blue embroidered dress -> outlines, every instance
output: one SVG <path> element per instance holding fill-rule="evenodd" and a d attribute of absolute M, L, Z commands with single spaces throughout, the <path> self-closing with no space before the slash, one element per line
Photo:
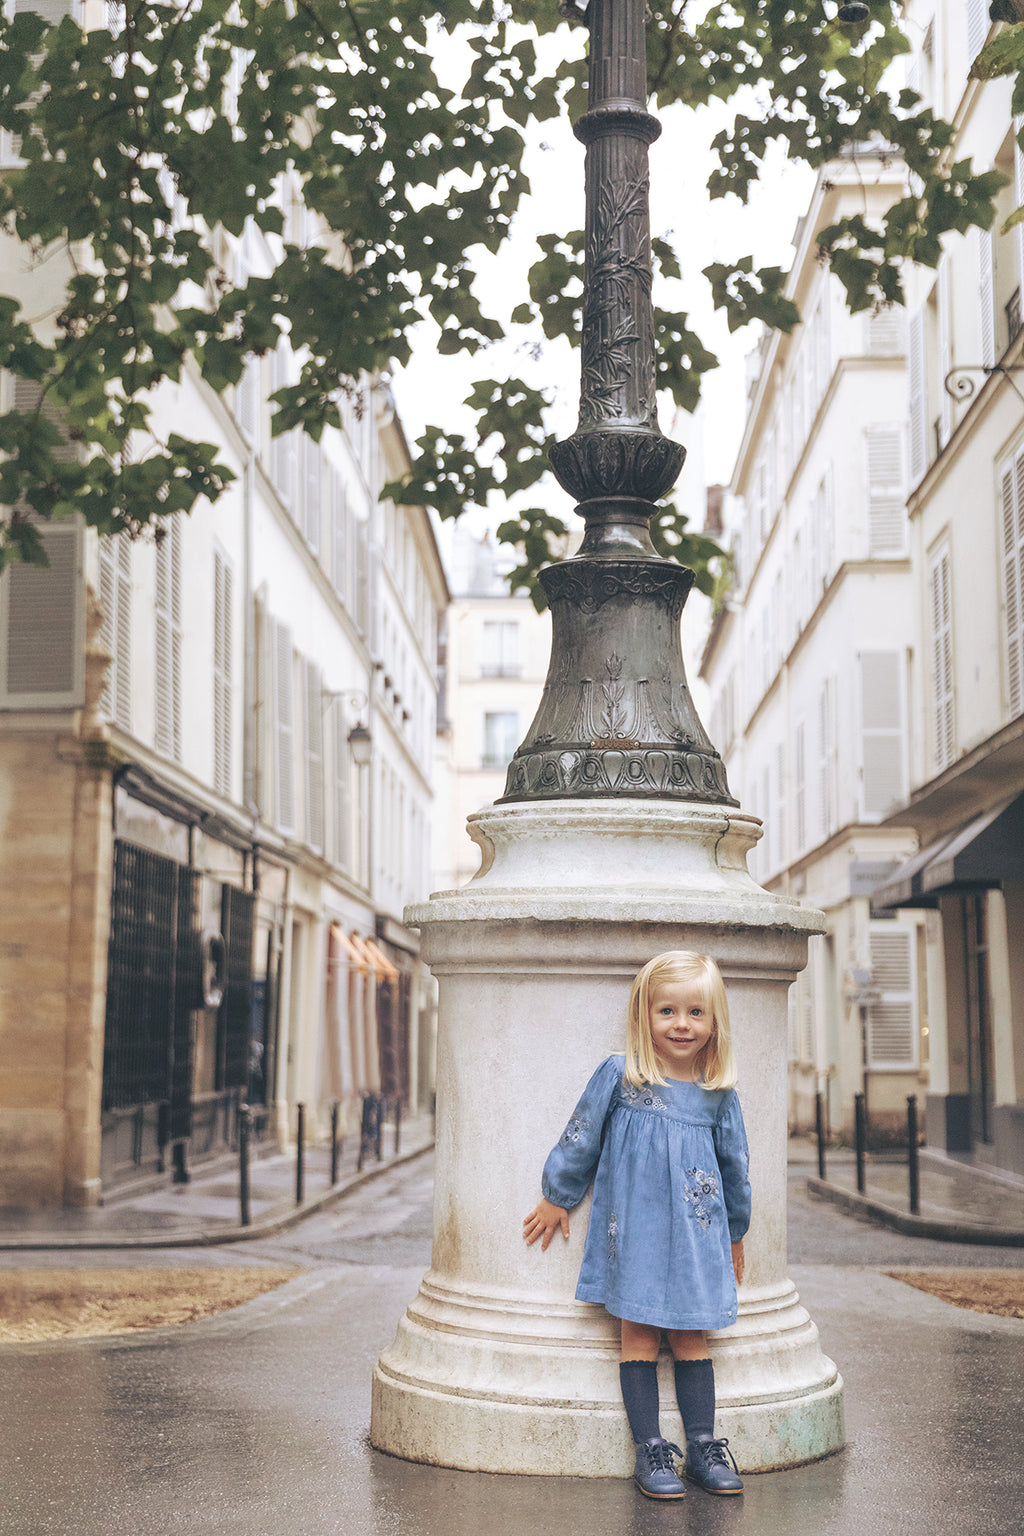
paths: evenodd
<path fill-rule="evenodd" d="M 750 1218 L 747 1141 L 736 1090 L 707 1090 L 698 1084 L 678 1081 L 638 1089 L 625 1080 L 623 1055 L 607 1057 L 593 1074 L 564 1132 L 545 1164 L 542 1187 L 545 1198 L 570 1210 L 580 1203 L 593 1180 L 593 1197 L 576 1299 L 603 1304 L 615 1317 L 672 1329 L 721 1329 L 736 1321 L 737 1301 L 730 1242 L 744 1237 Z"/>

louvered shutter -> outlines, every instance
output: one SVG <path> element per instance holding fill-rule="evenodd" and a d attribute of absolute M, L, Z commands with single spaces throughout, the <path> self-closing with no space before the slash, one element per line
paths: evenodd
<path fill-rule="evenodd" d="M 868 552 L 870 557 L 904 553 L 906 540 L 906 524 L 902 464 L 902 427 L 894 424 L 874 424 L 867 427 L 865 434 L 868 495 Z"/>
<path fill-rule="evenodd" d="M 328 476 L 332 536 L 331 549 L 331 576 L 332 584 L 339 598 L 347 606 L 350 600 L 349 585 L 350 562 L 349 539 L 350 529 L 348 511 L 346 485 L 340 473 L 334 466 L 330 466 Z"/>
<path fill-rule="evenodd" d="M 973 63 L 984 44 L 989 30 L 989 0 L 967 0 L 966 9 L 967 43 L 968 66 Z"/>
<path fill-rule="evenodd" d="M 952 366 L 949 258 L 943 255 L 938 272 L 937 291 L 939 364 L 939 376 L 943 386 L 940 391 L 940 409 L 939 426 L 942 448 L 948 442 L 953 426 L 952 410 L 953 402 L 944 384 Z"/>
<path fill-rule="evenodd" d="M 320 445 L 304 433 L 301 439 L 301 451 L 303 470 L 303 495 L 302 520 L 304 537 L 314 553 L 319 554 L 321 542 L 321 489 L 322 459 Z"/>
<path fill-rule="evenodd" d="M 974 234 L 977 256 L 979 291 L 979 331 L 981 347 L 981 361 L 984 367 L 991 367 L 996 359 L 994 299 L 995 286 L 993 240 L 993 231 L 975 229 Z"/>
<path fill-rule="evenodd" d="M 348 871 L 351 864 L 351 829 L 350 748 L 348 742 L 348 727 L 344 712 L 340 705 L 336 705 L 332 712 L 333 724 L 332 783 L 333 856 L 335 864 Z"/>
<path fill-rule="evenodd" d="M 870 820 L 885 814 L 906 796 L 905 664 L 902 651 L 861 652 L 860 659 L 860 694 L 862 741 L 861 810 L 863 819 Z"/>
<path fill-rule="evenodd" d="M 262 406 L 261 363 L 260 358 L 254 357 L 248 360 L 236 389 L 236 409 L 239 428 L 250 445 L 258 452 L 260 441 L 260 422 Z"/>
<path fill-rule="evenodd" d="M 322 851 L 324 844 L 324 783 L 323 740 L 323 681 L 320 669 L 309 660 L 304 665 L 305 691 L 304 750 L 304 788 L 305 834 L 307 843 L 317 851 Z"/>
<path fill-rule="evenodd" d="M 823 683 L 819 697 L 818 719 L 819 771 L 819 825 L 822 836 L 828 837 L 837 827 L 837 728 L 835 679 L 829 678 Z"/>
<path fill-rule="evenodd" d="M 933 728 L 933 757 L 936 770 L 941 770 L 953 759 L 955 744 L 955 709 L 950 565 L 948 549 L 944 547 L 933 556 L 929 569 L 929 596 L 931 628 Z"/>
<path fill-rule="evenodd" d="M 132 727 L 132 580 L 133 544 L 127 532 L 114 536 L 101 536 L 99 544 L 100 599 L 103 613 L 100 635 L 101 646 L 113 659 L 107 673 L 101 706 L 107 717 L 127 731 Z"/>
<path fill-rule="evenodd" d="M 924 473 L 928 465 L 925 380 L 924 311 L 919 311 L 910 317 L 908 357 L 910 433 L 910 468 L 912 481 L 916 483 Z"/>
<path fill-rule="evenodd" d="M 273 687 L 275 815 L 278 826 L 285 831 L 295 831 L 293 667 L 293 651 L 291 629 L 282 623 L 275 621 L 273 633 Z"/>
<path fill-rule="evenodd" d="M 903 312 L 900 306 L 893 304 L 883 304 L 866 316 L 865 325 L 867 354 L 871 356 L 891 356 L 900 354 L 903 347 Z"/>
<path fill-rule="evenodd" d="M 354 615 L 359 632 L 365 636 L 369 633 L 370 611 L 369 595 L 370 577 L 369 527 L 367 519 L 359 519 L 356 524 L 356 567 L 355 572 Z"/>
<path fill-rule="evenodd" d="M 917 1065 L 916 984 L 914 946 L 914 930 L 888 922 L 871 926 L 869 930 L 870 966 L 874 983 L 881 993 L 880 1000 L 868 1007 L 868 1064 L 872 1070 L 913 1070 Z"/>
<path fill-rule="evenodd" d="M 83 658 L 84 636 L 82 596 L 82 532 L 78 523 L 40 528 L 40 536 L 49 561 L 46 568 L 15 562 L 0 580 L 0 707 L 8 709 L 54 709 L 74 707 L 83 703 Z"/>
<path fill-rule="evenodd" d="M 213 693 L 213 779 L 215 790 L 224 795 L 230 795 L 232 790 L 233 632 L 233 572 L 227 557 L 219 550 L 214 550 Z"/>
<path fill-rule="evenodd" d="M 1007 695 L 1010 717 L 1017 717 L 1024 709 L 1024 454 L 1020 454 L 1006 468 L 1001 478 L 1001 507 L 1004 616 L 1004 638 L 1006 658 Z"/>
<path fill-rule="evenodd" d="M 796 845 L 794 851 L 798 857 L 804 850 L 807 843 L 806 770 L 806 723 L 802 721 L 797 724 L 794 736 L 794 797 Z"/>
<path fill-rule="evenodd" d="M 175 514 L 159 523 L 164 535 L 156 547 L 155 567 L 156 585 L 155 621 L 155 723 L 154 738 L 156 749 L 178 762 L 182 758 L 182 587 L 183 575 L 181 514 Z"/>

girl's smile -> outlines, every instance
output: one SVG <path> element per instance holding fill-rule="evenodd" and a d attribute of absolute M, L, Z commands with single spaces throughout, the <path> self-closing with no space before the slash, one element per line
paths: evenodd
<path fill-rule="evenodd" d="M 698 979 L 662 983 L 650 995 L 649 1025 L 655 1050 L 667 1076 L 684 1081 L 695 1081 L 695 1062 L 712 1034 L 713 1019 L 705 1007 L 703 990 Z"/>

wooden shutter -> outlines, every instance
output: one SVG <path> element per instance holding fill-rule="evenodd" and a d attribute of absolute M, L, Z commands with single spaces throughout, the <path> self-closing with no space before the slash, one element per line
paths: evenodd
<path fill-rule="evenodd" d="M 836 829 L 838 813 L 837 804 L 837 739 L 836 686 L 834 677 L 824 680 L 819 696 L 818 717 L 820 833 L 826 838 Z"/>
<path fill-rule="evenodd" d="M 259 448 L 262 401 L 261 361 L 257 356 L 248 360 L 236 389 L 236 412 L 239 427 L 247 442 L 258 452 Z"/>
<path fill-rule="evenodd" d="M 875 424 L 867 427 L 865 433 L 868 500 L 868 553 L 870 557 L 904 553 L 906 544 L 906 525 L 902 459 L 902 426 L 895 424 Z"/>
<path fill-rule="evenodd" d="M 367 519 L 359 519 L 356 523 L 356 548 L 354 606 L 354 615 L 358 629 L 364 637 L 368 635 L 370 618 L 369 584 L 370 579 L 369 525 Z"/>
<path fill-rule="evenodd" d="M 15 561 L 0 580 L 0 707 L 10 709 L 54 709 L 74 707 L 83 703 L 83 651 L 84 647 L 82 557 L 82 531 L 77 522 L 61 526 L 41 527 L 39 531 L 50 565 L 44 568 Z"/>
<path fill-rule="evenodd" d="M 785 774 L 785 743 L 781 741 L 776 744 L 774 755 L 775 790 L 773 803 L 775 810 L 775 835 L 774 840 L 777 865 L 784 867 L 788 860 L 787 837 L 787 804 Z"/>
<path fill-rule="evenodd" d="M 156 547 L 155 566 L 156 588 L 155 621 L 155 720 L 154 740 L 157 750 L 178 762 L 182 758 L 182 590 L 183 574 L 181 513 L 159 521 L 163 537 Z"/>
<path fill-rule="evenodd" d="M 303 481 L 302 528 L 305 539 L 314 553 L 319 554 L 321 545 L 322 459 L 320 445 L 307 435 L 302 433 L 301 442 L 302 475 Z"/>
<path fill-rule="evenodd" d="M 912 481 L 916 483 L 924 473 L 928 465 L 927 438 L 927 414 L 925 368 L 925 312 L 920 310 L 910 317 L 908 357 L 910 433 L 910 468 Z"/>
<path fill-rule="evenodd" d="M 322 851 L 324 844 L 324 764 L 323 741 L 323 682 L 321 670 L 313 662 L 306 660 L 304 664 L 305 698 L 304 743 L 304 789 L 305 837 L 308 844 L 317 851 Z"/>
<path fill-rule="evenodd" d="M 350 526 L 348 511 L 346 482 L 335 466 L 329 466 L 328 477 L 328 489 L 332 535 L 331 550 L 331 576 L 332 584 L 339 598 L 347 606 L 351 600 L 349 585 L 351 559 L 349 546 Z"/>
<path fill-rule="evenodd" d="M 868 1064 L 872 1070 L 913 1070 L 917 1067 L 916 984 L 914 958 L 914 929 L 887 922 L 869 925 L 870 966 L 874 983 L 881 993 L 881 999 L 868 1008 Z"/>
<path fill-rule="evenodd" d="M 276 620 L 273 627 L 272 682 L 273 689 L 275 816 L 278 826 L 285 831 L 295 831 L 294 758 L 293 651 L 291 629 Z"/>
<path fill-rule="evenodd" d="M 950 558 L 947 546 L 943 547 L 932 558 L 929 569 L 929 599 L 931 626 L 933 730 L 932 738 L 934 766 L 939 771 L 952 761 L 955 749 L 955 705 Z"/>
<path fill-rule="evenodd" d="M 865 337 L 866 351 L 869 356 L 890 356 L 899 355 L 903 349 L 903 312 L 900 306 L 893 304 L 883 304 L 870 312 L 865 321 Z"/>
<path fill-rule="evenodd" d="M 336 865 L 347 871 L 351 865 L 351 822 L 352 814 L 350 780 L 350 748 L 348 742 L 348 723 L 340 703 L 336 703 L 332 711 L 333 726 L 332 785 L 333 858 Z"/>
<path fill-rule="evenodd" d="M 128 532 L 113 536 L 100 536 L 99 548 L 100 599 L 103 611 L 100 639 L 101 646 L 113 659 L 107 673 L 101 706 L 111 720 L 127 731 L 132 727 L 132 574 L 133 544 Z"/>
<path fill-rule="evenodd" d="M 1006 658 L 1007 698 L 1010 717 L 1017 717 L 1024 709 L 1024 453 L 1020 453 L 1005 469 L 1001 479 L 1002 560 L 1004 609 L 1004 641 Z"/>
<path fill-rule="evenodd" d="M 215 790 L 229 796 L 232 790 L 233 632 L 233 572 L 227 557 L 219 550 L 214 550 L 213 695 L 213 778 Z"/>
<path fill-rule="evenodd" d="M 906 745 L 905 666 L 903 651 L 893 650 L 860 653 L 861 765 L 862 818 L 868 821 L 884 814 L 906 797 Z"/>
<path fill-rule="evenodd" d="M 973 63 L 984 44 L 989 31 L 989 0 L 966 0 L 967 53 L 968 67 Z"/>
<path fill-rule="evenodd" d="M 979 331 L 981 347 L 981 361 L 983 366 L 990 367 L 994 364 L 996 356 L 994 303 L 995 287 L 993 232 L 976 228 L 974 232 L 977 258 L 979 291 Z"/>
<path fill-rule="evenodd" d="M 794 796 L 796 855 L 801 854 L 807 845 L 806 768 L 806 723 L 801 721 L 797 724 L 794 736 Z"/>

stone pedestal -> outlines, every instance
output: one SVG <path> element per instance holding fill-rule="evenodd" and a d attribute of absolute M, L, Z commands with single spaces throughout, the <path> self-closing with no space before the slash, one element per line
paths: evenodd
<path fill-rule="evenodd" d="M 820 930 L 818 914 L 761 891 L 746 872 L 746 854 L 761 832 L 759 822 L 741 812 L 703 803 L 621 800 L 522 803 L 491 808 L 471 818 L 470 832 L 483 851 L 482 870 L 464 890 L 438 894 L 406 915 L 421 930 L 423 953 L 439 982 L 438 1141 L 433 1263 L 374 1374 L 371 1440 L 380 1449 L 414 1461 L 496 1472 L 606 1476 L 632 1473 L 632 1446 L 618 1388 L 618 1327 L 603 1308 L 573 1300 L 587 1219 L 587 1203 L 572 1214 L 570 1242 L 557 1238 L 546 1253 L 523 1244 L 521 1220 L 539 1199 L 541 1167 L 595 1065 L 622 1045 L 631 977 L 650 956 L 673 947 L 695 949 L 717 958 L 727 984 L 750 1147 L 754 1205 L 737 1324 L 711 1338 L 718 1388 L 718 1433 L 727 1435 L 743 1470 L 768 1470 L 824 1456 L 843 1445 L 842 1382 L 785 1272 L 787 989 L 806 960 L 807 935 Z M 680 1430 L 667 1360 L 662 1381 L 663 1434 L 678 1439 Z"/>

